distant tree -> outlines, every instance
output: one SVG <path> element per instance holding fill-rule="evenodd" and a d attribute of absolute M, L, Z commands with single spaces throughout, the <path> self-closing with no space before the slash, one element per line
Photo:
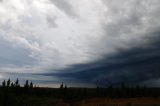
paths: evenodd
<path fill-rule="evenodd" d="M 60 89 L 63 89 L 64 85 L 63 86 L 63 81 L 61 85 L 60 84 Z"/>
<path fill-rule="evenodd" d="M 6 83 L 5 79 L 2 83 L 2 86 L 5 87 L 6 87 Z"/>
<path fill-rule="evenodd" d="M 66 83 L 63 89 L 63 97 L 64 99 L 68 99 L 68 89 Z"/>
<path fill-rule="evenodd" d="M 61 98 L 64 94 L 64 86 L 63 81 L 59 88 L 59 95 Z"/>
<path fill-rule="evenodd" d="M 10 87 L 10 84 L 11 82 L 9 78 L 7 82 L 7 87 Z"/>
<path fill-rule="evenodd" d="M 29 83 L 27 79 L 24 86 L 25 88 L 29 88 Z"/>
<path fill-rule="evenodd" d="M 33 84 L 31 80 L 29 87 L 32 88 L 33 88 Z"/>
<path fill-rule="evenodd" d="M 14 84 L 15 87 L 20 87 L 18 77 L 15 82 L 15 86 Z"/>
<path fill-rule="evenodd" d="M 65 95 L 67 92 L 67 85 L 65 85 L 64 90 Z"/>
<path fill-rule="evenodd" d="M 67 85 L 65 85 L 64 89 L 67 89 Z"/>
<path fill-rule="evenodd" d="M 14 86 L 13 82 L 11 82 L 11 88 L 15 87 Z"/>

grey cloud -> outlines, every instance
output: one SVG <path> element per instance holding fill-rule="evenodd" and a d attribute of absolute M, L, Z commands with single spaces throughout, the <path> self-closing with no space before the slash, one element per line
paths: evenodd
<path fill-rule="evenodd" d="M 0 57 L 0 66 L 4 66 L 11 65 L 21 66 L 32 65 L 32 66 L 36 64 L 36 60 L 30 57 L 29 54 L 31 54 L 31 51 L 29 51 L 26 49 L 14 46 L 15 45 L 11 43 L 4 40 L 0 40 L 0 52 L 1 50 Z"/>
<path fill-rule="evenodd" d="M 65 0 L 49 0 L 59 8 L 65 12 L 67 14 L 73 17 L 77 16 L 77 15 L 74 11 L 71 4 Z"/>
<path fill-rule="evenodd" d="M 104 13 L 104 20 L 101 21 L 102 28 L 104 32 L 102 37 L 99 37 L 98 41 L 93 43 L 94 40 L 90 39 L 89 45 L 87 49 L 89 53 L 93 53 L 95 57 L 103 52 L 102 59 L 97 59 L 96 61 L 84 64 L 79 64 L 77 65 L 73 64 L 68 68 L 63 69 L 56 73 L 50 73 L 45 75 L 61 77 L 59 78 L 64 79 L 69 79 L 74 82 L 74 81 L 91 83 L 103 85 L 114 84 L 118 84 L 122 82 L 129 83 L 139 83 L 145 81 L 156 79 L 160 78 L 160 71 L 159 73 L 160 65 L 160 40 L 159 42 L 160 34 L 159 30 L 160 26 L 159 15 L 158 15 L 160 8 L 159 4 L 160 2 L 159 0 L 152 0 L 154 1 L 146 0 L 118 0 L 120 1 L 114 0 L 104 0 L 108 9 L 108 11 Z M 108 54 L 109 48 L 116 50 Z"/>
<path fill-rule="evenodd" d="M 47 16 L 47 20 L 49 27 L 56 27 L 57 26 L 56 22 L 56 19 L 55 18 L 51 16 Z"/>
<path fill-rule="evenodd" d="M 133 48 L 130 50 L 123 50 L 118 53 L 106 58 L 98 60 L 92 63 L 78 65 L 74 65 L 68 69 L 64 69 L 62 73 L 56 73 L 58 74 L 53 73 L 47 74 L 45 75 L 53 76 L 51 75 L 56 76 L 64 78 L 71 78 L 73 82 L 78 80 L 80 82 L 84 82 L 97 84 L 101 86 L 106 86 L 112 84 L 120 84 L 123 82 L 129 84 L 133 84 L 137 83 L 146 82 L 146 81 L 160 78 L 160 71 L 159 73 L 160 65 L 160 42 L 158 41 L 157 43 L 153 42 L 154 43 L 150 44 L 149 48 Z M 155 84 L 158 84 L 156 83 L 155 83 L 154 86 L 160 86 Z M 64 72 L 68 71 L 67 72 L 67 73 Z M 153 47 L 155 48 L 150 48 Z M 146 85 L 149 86 L 151 85 Z"/>
<path fill-rule="evenodd" d="M 56 8 L 53 6 L 49 6 L 48 2 L 38 1 L 37 0 L 33 1 L 32 5 L 27 4 L 18 0 L 19 6 L 14 2 L 6 3 L 11 6 L 16 7 L 18 11 L 8 9 L 7 5 L 0 7 L 3 11 L 0 12 L 1 17 L 3 22 L 5 22 L 5 27 L 1 26 L 1 33 L 4 34 L 0 37 L 8 40 L 6 41 L 0 40 L 0 62 L 1 66 L 11 64 L 18 66 L 31 65 L 39 64 L 44 71 L 55 72 L 55 76 L 59 78 L 58 80 L 68 80 L 68 82 L 76 81 L 77 82 L 83 82 L 95 84 L 97 80 L 107 80 L 107 83 L 118 83 L 122 81 L 131 82 L 149 80 L 153 78 L 159 78 L 159 72 L 155 70 L 159 68 L 159 47 L 155 45 L 159 45 L 159 31 L 160 26 L 159 15 L 160 11 L 159 0 L 103 0 L 105 6 L 99 2 L 93 2 L 92 0 L 80 1 L 71 0 L 72 2 L 64 0 L 49 0 L 60 9 L 60 13 L 58 13 L 53 16 L 48 14 Z M 56 22 L 56 16 L 62 18 L 61 22 Z M 62 11 L 72 17 L 67 17 L 61 14 Z M 78 15 L 82 16 L 76 20 L 71 19 Z M 64 68 L 64 70 L 54 70 L 58 68 Z M 143 77 L 138 75 L 146 72 Z M 75 2 L 77 3 L 77 7 L 73 8 Z M 56 28 L 53 30 L 47 27 L 47 26 Z M 13 20 L 8 24 L 7 25 L 8 20 Z M 81 9 L 81 11 L 76 11 L 76 9 Z M 12 46 L 14 42 L 17 46 Z M 11 16 L 7 14 L 11 12 Z M 32 57 L 28 56 L 32 53 Z M 48 24 L 46 26 L 46 19 Z M 131 81 L 127 79 L 132 78 Z M 103 9 L 106 7 L 106 11 Z M 68 24 L 62 24 L 66 22 Z M 10 43 L 6 42 L 10 40 Z M 105 59 L 100 59 L 99 57 L 103 58 Z M 39 71 L 39 68 L 35 69 Z M 28 8 L 23 8 L 25 6 Z M 156 69 L 152 72 L 150 71 Z"/>
<path fill-rule="evenodd" d="M 107 8 L 107 10 L 104 14 L 104 18 L 101 24 L 102 26 L 103 31 L 103 35 L 97 43 L 91 44 L 90 43 L 90 48 L 94 48 L 97 52 L 98 55 L 100 51 L 103 51 L 104 56 L 109 51 L 113 50 L 114 52 L 117 51 L 122 48 L 126 49 L 130 49 L 133 47 L 138 47 L 140 46 L 145 47 L 147 43 L 151 42 L 150 41 L 150 37 L 155 37 L 155 35 L 151 35 L 150 33 L 154 33 L 155 29 L 159 29 L 160 27 L 160 23 L 158 14 L 160 9 L 159 5 L 160 1 L 156 0 L 151 1 L 147 0 L 140 0 L 142 1 L 136 0 L 118 0 L 120 1 L 114 0 L 110 0 L 112 1 L 107 0 L 103 0 L 103 1 Z M 111 50 L 109 49 L 107 48 L 111 48 Z"/>
<path fill-rule="evenodd" d="M 111 17 L 107 15 L 109 15 L 113 18 L 111 23 L 104 25 L 105 30 L 107 30 L 106 33 L 107 34 L 111 36 L 119 36 L 123 34 L 129 34 L 128 37 L 131 33 L 135 33 L 135 28 L 137 31 L 142 30 L 143 32 L 143 28 L 146 28 L 152 26 L 150 30 L 153 28 L 158 27 L 156 26 L 159 22 L 159 18 L 158 20 L 157 15 L 160 9 L 160 6 L 158 5 L 156 5 L 160 3 L 160 1 L 154 0 L 153 1 L 147 0 L 140 0 L 142 1 L 136 0 L 120 0 L 119 2 L 115 0 L 113 0 L 106 4 L 109 10 L 109 14 L 107 11 L 106 16 L 107 17 Z M 107 0 L 103 0 L 104 2 L 108 2 Z M 121 6 L 118 6 L 119 5 Z"/>

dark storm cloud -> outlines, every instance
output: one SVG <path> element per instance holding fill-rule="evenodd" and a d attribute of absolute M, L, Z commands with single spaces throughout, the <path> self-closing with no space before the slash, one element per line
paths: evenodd
<path fill-rule="evenodd" d="M 72 5 L 68 2 L 65 0 L 49 0 L 59 8 L 65 12 L 67 14 L 73 17 L 77 16 L 76 15 L 76 14 L 72 8 Z"/>
<path fill-rule="evenodd" d="M 102 27 L 104 30 L 103 36 L 104 35 L 98 43 L 91 46 L 96 52 L 102 51 L 104 50 L 100 48 L 107 48 L 104 52 L 103 58 L 91 63 L 86 64 L 72 65 L 70 67 L 60 71 L 55 74 L 51 74 L 54 76 L 57 76 L 62 79 L 69 79 L 74 82 L 75 81 L 85 82 L 97 84 L 104 86 L 104 85 L 115 84 L 119 84 L 123 82 L 128 83 L 139 83 L 160 78 L 160 70 L 159 72 L 160 66 L 160 30 L 159 32 L 160 26 L 160 22 L 158 18 L 159 16 L 159 5 L 155 5 L 160 2 L 157 0 L 150 1 L 148 0 L 144 0 L 140 1 L 136 0 L 135 1 L 129 0 L 121 0 L 119 1 L 115 0 L 110 1 L 103 1 L 105 2 L 109 12 L 106 13 L 106 18 L 110 17 L 112 22 L 107 23 L 103 22 Z M 116 52 L 109 54 L 106 53 L 109 47 L 114 48 Z M 122 5 L 119 4 L 123 1 Z"/>
<path fill-rule="evenodd" d="M 53 76 L 57 76 L 63 79 L 64 78 L 72 79 L 72 81 L 86 82 L 93 83 L 96 85 L 100 85 L 103 86 L 111 84 L 119 84 L 123 82 L 126 83 L 132 84 L 139 83 L 145 81 L 156 79 L 160 78 L 160 70 L 159 72 L 160 66 L 160 42 L 159 37 L 160 39 L 160 33 L 157 32 L 154 34 L 158 35 L 154 38 L 156 39 L 151 39 L 152 43 L 148 44 L 148 48 L 145 48 L 137 47 L 127 50 L 122 50 L 115 54 L 110 56 L 103 59 L 101 59 L 93 63 L 87 64 L 74 65 L 67 69 L 63 69 L 63 73 L 56 74 L 52 74 Z M 65 73 L 66 71 L 70 73 Z"/>

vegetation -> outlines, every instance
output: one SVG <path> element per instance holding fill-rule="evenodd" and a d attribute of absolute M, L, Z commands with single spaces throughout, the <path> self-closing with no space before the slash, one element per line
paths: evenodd
<path fill-rule="evenodd" d="M 134 87 L 130 87 L 123 84 L 122 85 L 121 87 L 116 87 L 110 86 L 106 88 L 99 88 L 101 87 L 93 88 L 68 88 L 67 85 L 66 85 L 62 83 L 59 88 L 48 88 L 34 87 L 34 85 L 32 81 L 26 81 L 23 87 L 20 86 L 18 78 L 15 82 L 12 82 L 9 78 L 6 82 L 4 79 L 0 88 L 0 106 L 56 106 L 56 104 L 61 103 L 66 103 L 71 104 L 80 101 L 86 100 L 92 98 L 110 98 L 114 99 L 125 98 L 137 98 L 152 97 L 156 98 L 160 97 L 160 89 L 158 88 L 150 88 L 138 86 Z"/>

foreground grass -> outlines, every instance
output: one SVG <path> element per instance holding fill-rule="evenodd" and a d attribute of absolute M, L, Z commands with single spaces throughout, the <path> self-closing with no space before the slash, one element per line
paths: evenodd
<path fill-rule="evenodd" d="M 103 98 L 95 98 L 85 99 L 80 101 L 68 103 L 66 102 L 62 99 L 57 99 L 53 97 L 43 97 L 31 96 L 33 97 L 25 96 L 20 96 L 22 97 L 17 97 L 18 102 L 15 104 L 9 105 L 11 104 L 5 105 L 8 106 L 160 106 L 160 98 L 123 98 L 119 99 Z"/>
<path fill-rule="evenodd" d="M 85 100 L 75 103 L 74 102 L 74 106 L 160 106 L 160 98 L 133 98 L 117 99 L 101 98 L 94 98 Z"/>
<path fill-rule="evenodd" d="M 0 106 L 160 106 L 160 88 L 155 88 L 135 87 L 127 87 L 115 88 L 111 87 L 105 88 L 69 88 L 65 87 L 55 88 L 44 88 L 34 87 L 36 88 L 30 87 L 10 86 L 3 86 L 1 87 L 0 88 Z"/>
<path fill-rule="evenodd" d="M 27 106 L 53 106 L 58 103 L 61 102 L 62 102 L 62 100 L 51 97 L 39 97 L 35 96 L 29 97 L 23 96 L 25 97 L 18 97 L 19 102 L 20 100 L 19 105 L 20 105 L 24 106 L 22 105 Z"/>

